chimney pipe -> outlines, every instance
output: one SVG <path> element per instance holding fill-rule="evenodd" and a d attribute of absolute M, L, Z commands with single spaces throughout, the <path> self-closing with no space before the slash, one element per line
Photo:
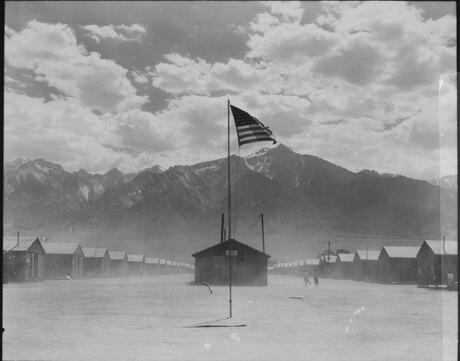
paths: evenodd
<path fill-rule="evenodd" d="M 221 221 L 220 238 L 220 242 L 223 243 L 224 241 L 224 213 L 222 213 L 221 216 Z"/>
<path fill-rule="evenodd" d="M 20 238 L 19 235 L 19 231 L 17 231 L 17 243 L 16 247 L 19 246 L 20 240 L 19 242 Z"/>
<path fill-rule="evenodd" d="M 226 228 L 224 228 L 223 231 L 223 239 L 226 240 Z"/>

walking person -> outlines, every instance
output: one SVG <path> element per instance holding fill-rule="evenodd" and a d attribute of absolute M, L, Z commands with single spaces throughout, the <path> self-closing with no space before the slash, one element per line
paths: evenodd
<path fill-rule="evenodd" d="M 314 277 L 315 287 L 316 289 L 319 285 L 319 282 L 318 271 L 316 268 L 314 271 Z"/>
<path fill-rule="evenodd" d="M 307 271 L 305 271 L 304 274 L 304 279 L 305 287 L 308 288 L 309 283 L 311 286 L 310 278 L 309 280 L 309 275 Z"/>
<path fill-rule="evenodd" d="M 447 275 L 447 290 L 449 290 L 450 291 L 455 289 L 455 287 L 454 274 L 452 272 L 448 272 Z"/>

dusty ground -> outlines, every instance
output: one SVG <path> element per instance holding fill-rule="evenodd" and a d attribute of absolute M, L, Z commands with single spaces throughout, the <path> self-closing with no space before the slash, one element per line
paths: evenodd
<path fill-rule="evenodd" d="M 305 289 L 302 279 L 288 276 L 269 276 L 269 287 L 234 287 L 234 319 L 225 320 L 228 314 L 228 289 L 224 287 L 213 287 L 215 294 L 211 295 L 206 287 L 187 285 L 193 275 L 171 275 L 154 278 L 58 281 L 21 284 L 8 284 L 3 286 L 3 358 L 26 360 L 241 360 L 426 360 L 456 360 L 457 330 L 457 293 L 422 289 L 409 285 L 381 285 L 350 281 L 322 280 L 319 289 Z M 190 328 L 186 327 L 209 321 L 222 325 L 247 324 L 245 328 Z M 303 299 L 288 297 L 301 295 Z"/>

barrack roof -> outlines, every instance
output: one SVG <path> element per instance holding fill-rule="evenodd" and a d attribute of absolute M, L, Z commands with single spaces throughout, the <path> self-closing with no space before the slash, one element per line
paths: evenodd
<path fill-rule="evenodd" d="M 19 238 L 19 243 L 18 245 L 17 238 L 18 237 L 3 237 L 3 252 L 12 251 L 12 250 L 17 251 L 27 251 L 31 246 L 38 238 L 22 237 Z"/>
<path fill-rule="evenodd" d="M 306 259 L 305 262 L 306 265 L 319 265 L 319 261 L 321 260 L 318 259 Z"/>
<path fill-rule="evenodd" d="M 356 252 L 361 260 L 366 260 L 377 261 L 379 257 L 380 253 L 380 251 L 376 250 L 357 250 Z"/>
<path fill-rule="evenodd" d="M 88 258 L 103 258 L 106 252 L 107 252 L 107 248 L 99 248 L 83 247 L 82 249 L 85 257 Z"/>
<path fill-rule="evenodd" d="M 149 257 L 145 257 L 145 263 L 151 264 L 155 264 L 159 263 L 159 259 L 157 258 Z"/>
<path fill-rule="evenodd" d="M 442 255 L 446 254 L 449 255 L 457 255 L 458 251 L 458 245 L 456 241 L 446 240 L 443 248 L 443 241 L 441 240 L 425 240 L 425 242 L 436 255 Z M 445 254 L 444 252 L 445 249 Z"/>
<path fill-rule="evenodd" d="M 225 240 L 227 241 L 221 242 L 219 243 L 192 254 L 193 258 L 211 250 L 212 249 L 224 247 L 224 248 L 228 249 L 228 244 L 229 240 Z M 270 258 L 270 255 L 267 254 L 257 249 L 234 239 L 232 239 L 232 245 L 237 246 L 239 245 L 251 249 L 260 254 L 264 255 L 265 257 Z"/>
<path fill-rule="evenodd" d="M 128 254 L 128 262 L 144 262 L 144 255 L 140 254 Z"/>
<path fill-rule="evenodd" d="M 337 258 L 337 256 L 333 255 L 329 255 L 329 262 L 330 263 L 335 263 L 335 262 Z M 322 256 L 321 259 L 325 262 L 327 262 L 328 260 L 327 258 L 328 256 L 326 255 Z"/>
<path fill-rule="evenodd" d="M 123 260 L 125 258 L 126 254 L 126 252 L 122 251 L 115 251 L 109 250 L 109 255 L 112 261 L 113 260 Z"/>
<path fill-rule="evenodd" d="M 339 253 L 337 257 L 341 262 L 353 262 L 354 256 L 354 254 L 348 253 Z"/>
<path fill-rule="evenodd" d="M 403 246 L 384 246 L 383 249 L 385 249 L 390 258 L 416 258 L 416 256 L 420 248 L 421 247 Z"/>
<path fill-rule="evenodd" d="M 77 243 L 71 242 L 43 242 L 42 245 L 44 249 L 47 254 L 56 254 L 71 255 L 75 253 L 79 248 L 81 246 Z"/>

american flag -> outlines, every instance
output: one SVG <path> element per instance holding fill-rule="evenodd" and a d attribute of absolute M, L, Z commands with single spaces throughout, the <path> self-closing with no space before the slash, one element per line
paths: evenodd
<path fill-rule="evenodd" d="M 246 112 L 232 105 L 230 105 L 237 131 L 239 146 L 250 143 L 254 142 L 263 141 L 273 141 L 273 144 L 276 144 L 276 140 L 273 138 L 272 131 L 268 127 L 263 124 L 257 119 Z"/>

